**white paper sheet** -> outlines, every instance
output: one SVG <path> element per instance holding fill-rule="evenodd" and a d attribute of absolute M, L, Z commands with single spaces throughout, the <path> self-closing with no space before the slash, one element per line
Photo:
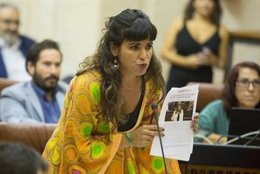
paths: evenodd
<path fill-rule="evenodd" d="M 165 129 L 164 134 L 166 135 L 162 139 L 163 148 L 165 157 L 168 158 L 186 161 L 188 161 L 192 152 L 193 148 L 193 139 L 194 135 L 191 127 L 191 123 L 192 117 L 195 113 L 197 101 L 198 94 L 198 90 L 199 86 L 197 85 L 193 85 L 180 88 L 172 88 L 167 94 L 162 107 L 160 114 L 159 121 L 159 125 Z M 153 142 L 150 154 L 156 156 L 162 156 L 162 153 L 159 138 L 160 137 L 156 136 L 153 141 Z"/>

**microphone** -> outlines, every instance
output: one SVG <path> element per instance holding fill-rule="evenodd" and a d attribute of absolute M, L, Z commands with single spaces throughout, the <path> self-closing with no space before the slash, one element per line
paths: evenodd
<path fill-rule="evenodd" d="M 156 103 L 154 101 L 151 106 L 151 107 L 153 111 L 153 117 L 155 118 L 158 132 L 159 140 L 160 142 L 160 146 L 162 154 L 164 165 L 165 170 L 165 174 L 168 174 L 167 169 L 166 162 L 165 158 L 164 151 L 162 143 L 161 135 L 159 130 L 158 115 L 158 107 Z"/>

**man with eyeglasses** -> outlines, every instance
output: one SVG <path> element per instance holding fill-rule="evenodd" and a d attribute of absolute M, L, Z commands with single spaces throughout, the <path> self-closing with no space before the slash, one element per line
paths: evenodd
<path fill-rule="evenodd" d="M 25 58 L 27 55 L 29 49 L 35 42 L 31 39 L 27 37 L 20 35 L 18 30 L 19 28 L 19 12 L 18 8 L 10 4 L 5 3 L 1 3 L 0 6 L 0 78 L 7 78 L 11 80 L 20 81 L 25 81 L 30 80 L 31 77 L 27 74 L 25 67 Z"/>

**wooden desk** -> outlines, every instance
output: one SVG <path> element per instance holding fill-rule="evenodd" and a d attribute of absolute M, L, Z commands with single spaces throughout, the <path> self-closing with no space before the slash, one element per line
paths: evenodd
<path fill-rule="evenodd" d="M 252 146 L 247 147 L 235 145 L 214 145 L 198 144 L 194 144 L 193 152 L 189 162 L 185 162 L 179 161 L 182 174 L 260 174 L 260 147 Z"/>

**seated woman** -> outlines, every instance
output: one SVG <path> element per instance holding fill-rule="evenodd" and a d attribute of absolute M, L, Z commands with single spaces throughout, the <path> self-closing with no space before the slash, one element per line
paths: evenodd
<path fill-rule="evenodd" d="M 228 76 L 223 92 L 222 99 L 214 101 L 210 103 L 201 111 L 200 116 L 199 123 L 200 129 L 199 134 L 206 137 L 213 143 L 218 143 L 222 144 L 226 142 L 227 138 L 229 123 L 229 117 L 228 113 L 232 107 L 248 108 L 260 108 L 260 67 L 258 64 L 251 62 L 241 62 L 234 66 L 231 70 Z"/>

